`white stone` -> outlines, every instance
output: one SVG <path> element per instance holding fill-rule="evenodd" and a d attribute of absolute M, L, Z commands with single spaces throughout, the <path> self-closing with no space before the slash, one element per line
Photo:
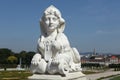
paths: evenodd
<path fill-rule="evenodd" d="M 73 48 L 71 47 L 66 35 L 63 32 L 65 28 L 65 21 L 62 17 L 60 11 L 52 5 L 45 10 L 43 15 L 40 21 L 41 35 L 39 39 L 38 38 L 37 52 L 33 57 L 32 61 L 31 62 L 31 71 L 36 75 L 35 73 L 49 74 L 56 76 L 55 74 L 63 75 L 67 77 L 67 78 L 70 77 L 69 74 L 73 74 L 75 72 L 81 73 L 79 76 L 82 74 L 83 77 L 83 74 L 81 72 L 82 69 L 81 68 L 80 55 L 76 48 Z M 44 75 L 39 75 L 42 76 Z"/>
<path fill-rule="evenodd" d="M 29 80 L 87 80 L 86 76 L 82 73 L 80 72 L 73 72 L 75 73 L 70 73 L 65 76 L 57 75 L 44 74 L 38 75 L 40 74 L 35 74 L 32 76 L 28 77 Z"/>

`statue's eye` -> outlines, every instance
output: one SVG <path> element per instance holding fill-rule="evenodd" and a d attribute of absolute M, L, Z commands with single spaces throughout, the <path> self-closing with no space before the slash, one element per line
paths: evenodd
<path fill-rule="evenodd" d="M 54 17 L 53 20 L 56 21 L 58 19 Z"/>
<path fill-rule="evenodd" d="M 44 19 L 47 21 L 50 19 L 48 18 Z"/>
<path fill-rule="evenodd" d="M 48 19 L 46 18 L 42 19 L 45 21 Z"/>

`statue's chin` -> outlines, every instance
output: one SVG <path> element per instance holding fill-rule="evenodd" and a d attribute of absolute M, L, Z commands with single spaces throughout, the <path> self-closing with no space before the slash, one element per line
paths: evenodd
<path fill-rule="evenodd" d="M 46 35 L 49 35 L 56 30 L 52 29 L 49 29 L 47 30 L 48 34 Z"/>
<path fill-rule="evenodd" d="M 55 25 L 51 26 L 49 26 L 48 29 L 49 30 L 55 31 L 54 30 L 58 27 Z"/>

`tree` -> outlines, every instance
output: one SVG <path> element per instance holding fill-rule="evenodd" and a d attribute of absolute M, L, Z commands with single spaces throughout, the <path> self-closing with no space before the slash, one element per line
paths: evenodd
<path fill-rule="evenodd" d="M 18 58 L 17 60 L 17 57 L 13 56 L 9 56 L 7 59 L 8 63 L 12 63 L 12 64 L 17 62 Z"/>
<path fill-rule="evenodd" d="M 0 59 L 1 57 L 0 62 L 2 64 L 6 64 L 7 62 L 8 55 L 9 56 L 10 56 L 14 54 L 12 51 L 12 50 L 5 48 L 1 48 L 0 51 Z"/>
<path fill-rule="evenodd" d="M 7 48 L 0 48 L 0 67 L 5 67 L 12 66 L 13 64 L 16 65 L 20 63 L 19 59 L 20 60 L 21 58 L 21 62 L 23 63 L 21 63 L 23 67 L 24 65 L 29 66 L 31 62 L 31 60 L 32 58 L 35 53 L 35 52 L 30 51 L 32 52 L 21 51 L 20 53 L 16 53 L 12 52 L 13 51 Z M 12 62 L 12 65 L 11 64 Z"/>
<path fill-rule="evenodd" d="M 21 57 L 22 63 L 22 64 L 26 64 L 26 58 L 25 60 L 27 52 L 25 51 L 21 51 L 19 57 L 20 59 Z"/>
<path fill-rule="evenodd" d="M 23 65 L 28 66 L 29 66 L 31 62 L 32 58 L 35 53 L 36 52 L 31 52 L 21 51 L 19 57 L 20 58 L 21 58 L 22 63 L 22 67 Z"/>
<path fill-rule="evenodd" d="M 29 66 L 31 63 L 32 58 L 35 53 L 36 52 L 29 52 L 26 54 L 26 58 L 25 58 L 27 66 Z"/>

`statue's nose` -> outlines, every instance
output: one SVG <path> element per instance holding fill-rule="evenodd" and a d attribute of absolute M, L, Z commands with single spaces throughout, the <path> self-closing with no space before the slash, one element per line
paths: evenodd
<path fill-rule="evenodd" d="M 54 23 L 53 22 L 53 19 L 50 19 L 50 24 Z"/>

